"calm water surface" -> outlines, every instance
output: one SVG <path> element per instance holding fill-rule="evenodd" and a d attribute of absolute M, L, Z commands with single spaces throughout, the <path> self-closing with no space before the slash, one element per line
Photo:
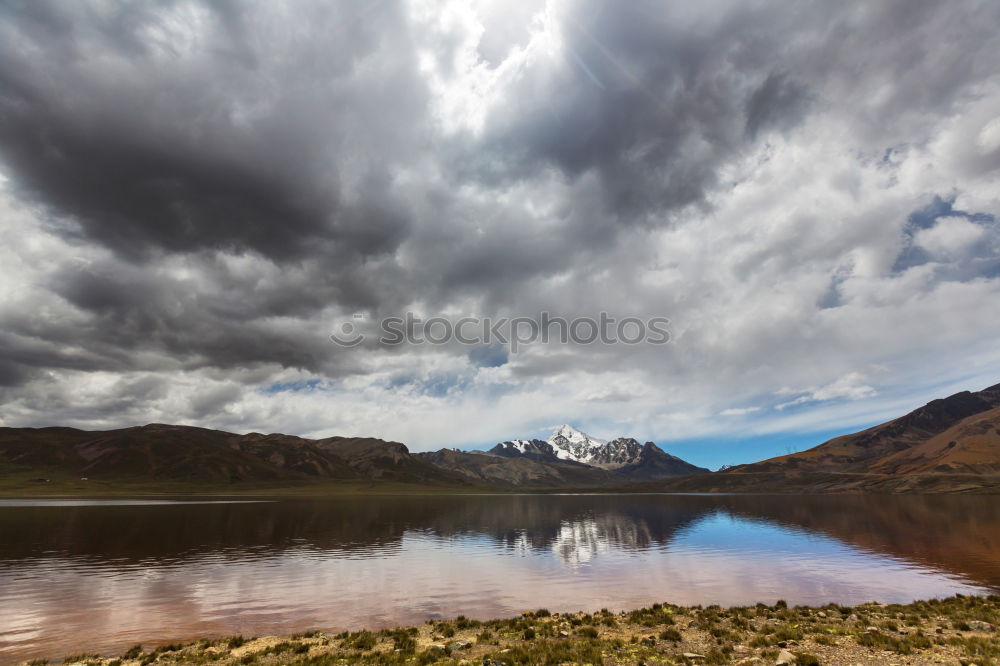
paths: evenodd
<path fill-rule="evenodd" d="M 1000 591 L 1000 498 L 948 496 L 872 497 L 523 495 L 519 496 L 370 497 L 220 502 L 145 500 L 0 500 L 0 663 L 84 651 L 118 652 L 137 642 L 147 644 L 208 636 L 387 626 L 461 614 L 478 618 L 510 615 L 541 607 L 557 610 L 623 609 L 663 601 L 681 604 L 746 604 L 783 598 L 792 603 L 903 601 L 962 593 Z"/>

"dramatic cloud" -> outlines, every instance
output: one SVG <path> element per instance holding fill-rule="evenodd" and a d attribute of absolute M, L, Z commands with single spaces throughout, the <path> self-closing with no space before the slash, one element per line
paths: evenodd
<path fill-rule="evenodd" d="M 545 2 L 203 2 L 171 0 L 157 3 L 24 2 L 0 5 L 0 254 L 0 394 L 3 424 L 99 427 L 161 421 L 302 434 L 367 434 L 400 439 L 416 449 L 484 444 L 572 421 L 599 436 L 631 435 L 661 441 L 852 430 L 952 390 L 981 388 L 1000 379 L 1000 72 L 1000 5 L 988 2 L 779 3 Z M 424 317 L 611 316 L 668 317 L 670 345 L 533 344 L 513 354 L 502 345 L 336 346 L 327 336 L 346 322 L 368 331 L 382 318 L 408 312 Z M 737 443 L 723 462 L 743 462 Z"/>

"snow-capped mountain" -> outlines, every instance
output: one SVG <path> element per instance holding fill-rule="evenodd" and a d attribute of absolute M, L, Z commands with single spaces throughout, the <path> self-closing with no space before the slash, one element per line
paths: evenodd
<path fill-rule="evenodd" d="M 614 470 L 638 463 L 644 447 L 638 440 L 630 437 L 620 437 L 607 442 L 594 438 L 569 425 L 563 425 L 556 429 L 547 441 L 554 450 L 556 457 L 606 469 Z"/>
<path fill-rule="evenodd" d="M 704 468 L 697 467 L 664 452 L 652 442 L 641 443 L 632 437 L 621 437 L 608 441 L 596 439 L 569 425 L 560 425 L 547 440 L 511 440 L 497 444 L 488 453 L 504 457 L 526 457 L 543 461 L 579 464 L 615 472 L 634 478 L 654 478 L 706 472 Z"/>
<path fill-rule="evenodd" d="M 616 452 L 619 444 L 606 442 L 592 437 L 569 425 L 560 425 L 547 440 L 529 439 L 508 440 L 497 445 L 489 452 L 506 457 L 517 457 L 522 456 L 542 460 L 572 462 L 607 468 L 613 461 L 621 458 Z"/>
<path fill-rule="evenodd" d="M 490 450 L 490 453 L 506 457 L 524 457 L 541 460 L 555 461 L 559 459 L 553 447 L 548 441 L 534 439 L 528 440 L 519 439 L 502 442 L 498 444 Z"/>
<path fill-rule="evenodd" d="M 590 459 L 589 464 L 608 469 L 617 469 L 638 462 L 644 446 L 637 440 L 629 437 L 620 437 L 609 442 L 594 451 Z"/>
<path fill-rule="evenodd" d="M 565 424 L 558 427 L 549 438 L 547 442 L 554 450 L 555 455 L 561 459 L 592 464 L 591 461 L 603 448 L 607 446 L 607 442 L 593 438 L 571 426 Z"/>

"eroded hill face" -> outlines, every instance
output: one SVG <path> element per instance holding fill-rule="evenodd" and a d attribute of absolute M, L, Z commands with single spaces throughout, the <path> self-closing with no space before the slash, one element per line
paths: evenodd
<path fill-rule="evenodd" d="M 738 467 L 732 471 L 773 471 L 784 469 L 804 471 L 903 474 L 919 471 L 960 471 L 945 466 L 951 460 L 966 466 L 964 471 L 976 472 L 991 469 L 1000 462 L 1000 434 L 990 423 L 996 423 L 995 409 L 1000 407 L 1000 384 L 976 393 L 962 392 L 943 399 L 937 399 L 899 418 L 857 433 L 836 438 L 807 451 Z"/>
<path fill-rule="evenodd" d="M 448 449 L 435 452 L 416 454 L 419 458 L 445 470 L 461 475 L 473 483 L 531 488 L 565 488 L 608 487 L 621 484 L 623 478 L 611 472 L 570 461 L 537 459 L 531 456 L 504 456 L 481 452 L 466 452 Z"/>
<path fill-rule="evenodd" d="M 8 470 L 36 470 L 39 477 L 54 472 L 95 479 L 175 481 L 197 483 L 269 482 L 325 480 L 342 481 L 379 479 L 405 482 L 462 484 L 464 480 L 411 456 L 403 444 L 371 438 L 332 438 L 313 440 L 289 435 L 252 433 L 244 435 L 188 426 L 152 424 L 144 426 L 105 431 L 87 431 L 68 428 L 0 428 L 0 459 Z"/>
<path fill-rule="evenodd" d="M 947 429 L 917 444 L 884 457 L 871 467 L 873 472 L 889 474 L 936 473 L 1000 473 L 1000 406 L 992 409 L 966 417 Z"/>
<path fill-rule="evenodd" d="M 731 468 L 712 475 L 682 480 L 670 486 L 671 490 L 696 491 L 854 491 L 943 492 L 1000 490 L 1000 384 L 977 392 L 963 392 L 931 402 L 901 417 L 857 433 L 832 439 L 807 451 Z"/>

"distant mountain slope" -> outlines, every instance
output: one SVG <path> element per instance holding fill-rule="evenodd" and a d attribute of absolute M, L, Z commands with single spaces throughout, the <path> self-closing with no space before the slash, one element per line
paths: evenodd
<path fill-rule="evenodd" d="M 406 446 L 397 442 L 391 442 L 375 438 L 356 438 L 332 437 L 315 441 L 317 448 L 342 460 L 356 473 L 365 478 L 380 480 L 389 480 L 401 482 L 451 484 L 461 480 L 459 476 L 452 474 L 426 462 L 410 452 Z"/>
<path fill-rule="evenodd" d="M 531 488 L 578 488 L 614 486 L 622 484 L 622 478 L 615 473 L 567 460 L 539 460 L 528 453 L 523 456 L 506 456 L 483 452 L 465 452 L 452 449 L 443 449 L 435 452 L 414 454 L 419 458 L 442 469 L 462 475 L 470 481 L 496 485 Z"/>
<path fill-rule="evenodd" d="M 707 473 L 709 469 L 696 466 L 681 459 L 665 452 L 652 442 L 646 442 L 641 448 L 635 460 L 614 470 L 620 474 L 635 480 L 675 477 Z"/>
<path fill-rule="evenodd" d="M 890 474 L 937 473 L 1000 473 L 1000 406 L 965 418 L 946 430 L 910 447 L 884 457 L 871 466 L 870 472 Z"/>
<path fill-rule="evenodd" d="M 70 428 L 0 428 L 0 470 L 37 469 L 40 475 L 55 472 L 97 479 L 178 481 L 200 483 L 261 482 L 320 480 L 385 480 L 437 484 L 464 484 L 466 480 L 412 457 L 403 444 L 369 438 L 332 438 L 313 440 L 288 435 L 251 433 L 244 435 L 190 426 L 152 424 L 107 431 L 87 431 Z"/>
<path fill-rule="evenodd" d="M 910 459 L 910 451 L 923 445 L 936 436 L 957 426 L 970 417 L 978 417 L 1000 406 L 1000 384 L 976 393 L 964 391 L 943 399 L 937 399 L 899 418 L 863 431 L 830 440 L 807 451 L 747 465 L 738 466 L 728 471 L 774 471 L 788 468 L 804 471 L 871 473 L 878 471 L 884 473 L 905 473 L 909 470 L 903 468 L 893 471 L 890 459 L 901 461 Z M 1000 447 L 986 447 L 970 462 L 992 464 L 1000 461 Z M 948 455 L 955 455 L 967 447 L 966 436 L 957 433 L 947 443 L 955 440 L 957 449 Z M 984 433 L 988 438 L 991 431 L 988 427 Z"/>
<path fill-rule="evenodd" d="M 975 393 L 966 391 L 941 399 L 937 399 L 901 417 L 856 433 L 835 438 L 806 451 L 730 468 L 708 476 L 693 477 L 670 484 L 670 490 L 771 490 L 794 489 L 816 490 L 957 491 L 1000 488 L 1000 384 Z"/>
<path fill-rule="evenodd" d="M 638 440 L 628 437 L 620 437 L 607 442 L 592 437 L 569 425 L 560 425 L 547 440 L 511 440 L 497 444 L 488 453 L 508 458 L 529 458 L 537 461 L 552 462 L 557 461 L 572 462 L 614 472 L 619 476 L 635 480 L 672 477 L 709 472 L 704 468 L 698 467 L 668 454 L 651 442 L 640 444 Z"/>

